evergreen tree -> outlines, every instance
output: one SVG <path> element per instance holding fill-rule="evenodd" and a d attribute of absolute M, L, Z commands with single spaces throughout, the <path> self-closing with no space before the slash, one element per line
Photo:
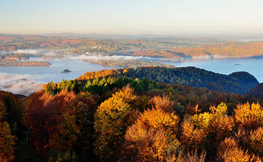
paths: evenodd
<path fill-rule="evenodd" d="M 53 81 L 51 80 L 52 81 L 48 82 L 46 89 L 46 91 L 50 93 L 53 92 L 54 92 L 55 87 Z"/>
<path fill-rule="evenodd" d="M 103 87 L 103 93 L 105 93 L 111 90 L 107 84 L 107 82 Z"/>
<path fill-rule="evenodd" d="M 130 86 L 134 88 L 138 83 L 139 81 L 137 78 L 131 82 Z"/>
<path fill-rule="evenodd" d="M 57 89 L 61 90 L 66 88 L 66 84 L 67 80 L 64 80 L 64 77 L 61 82 L 59 84 L 59 88 Z"/>
<path fill-rule="evenodd" d="M 138 82 L 138 83 L 134 88 L 135 91 L 139 93 L 145 92 L 145 90 L 140 82 Z"/>
<path fill-rule="evenodd" d="M 100 80 L 98 85 L 101 86 L 105 86 L 103 85 L 108 82 L 106 80 L 104 76 L 103 79 Z"/>

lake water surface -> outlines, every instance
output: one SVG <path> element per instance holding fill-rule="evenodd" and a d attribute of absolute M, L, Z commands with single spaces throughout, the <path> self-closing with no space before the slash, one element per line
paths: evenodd
<path fill-rule="evenodd" d="M 175 63 L 171 62 L 162 62 L 167 64 L 174 65 L 177 67 L 181 67 L 192 66 L 211 71 L 218 73 L 225 74 L 227 75 L 238 71 L 244 71 L 248 72 L 254 76 L 260 83 L 263 82 L 263 58 L 238 58 L 236 59 L 219 59 L 209 60 L 190 62 Z"/>

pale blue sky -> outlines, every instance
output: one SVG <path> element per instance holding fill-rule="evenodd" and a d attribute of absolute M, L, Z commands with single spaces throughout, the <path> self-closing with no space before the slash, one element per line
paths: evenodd
<path fill-rule="evenodd" d="M 239 33 L 248 34 L 263 33 L 263 0 L 91 0 L 0 0 L 0 33 L 21 34 L 40 34 L 68 32 L 83 33 L 114 34 L 200 34 Z"/>

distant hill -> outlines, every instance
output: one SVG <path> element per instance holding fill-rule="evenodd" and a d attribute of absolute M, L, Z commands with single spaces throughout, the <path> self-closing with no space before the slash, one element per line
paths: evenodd
<path fill-rule="evenodd" d="M 179 48 L 175 48 L 170 50 L 142 50 L 129 52 L 131 55 L 136 56 L 158 57 L 164 57 L 169 58 L 170 61 L 178 62 L 179 61 L 189 60 L 210 59 L 231 58 L 252 57 L 261 57 L 263 54 L 263 42 L 261 41 L 256 42 L 252 41 L 250 42 L 235 42 L 219 43 L 207 45 L 201 44 L 197 46 Z"/>
<path fill-rule="evenodd" d="M 256 78 L 252 75 L 246 72 L 236 72 L 229 75 L 225 75 L 216 73 L 193 67 L 166 68 L 164 67 L 140 67 L 135 69 L 131 68 L 123 69 L 105 70 L 91 73 L 86 73 L 78 78 L 77 80 L 87 80 L 92 79 L 97 77 L 118 76 L 122 77 L 127 76 L 128 78 L 149 79 L 159 82 L 177 84 L 184 85 L 188 85 L 194 87 L 204 87 L 208 89 L 227 93 L 231 93 L 242 94 L 259 84 Z"/>
<path fill-rule="evenodd" d="M 42 36 L 46 36 L 59 37 L 70 37 L 83 38 L 104 39 L 123 39 L 140 38 L 148 38 L 165 37 L 163 36 L 158 36 L 153 34 L 143 35 L 131 35 L 115 34 L 98 34 L 94 33 L 84 34 L 75 33 L 67 32 L 66 33 L 62 33 L 48 34 L 42 34 Z"/>
<path fill-rule="evenodd" d="M 110 34 L 89 34 L 67 33 L 59 33 L 57 34 L 29 35 L 20 35 L 4 34 L 0 34 L 0 39 L 1 43 L 0 47 L 0 51 L 11 51 L 19 49 L 75 49 L 73 53 L 98 52 L 116 52 L 120 51 L 124 52 L 128 50 L 129 51 L 146 50 L 170 50 L 176 48 L 195 47 L 198 45 L 207 45 L 230 42 L 224 39 L 219 38 L 187 38 L 167 36 L 155 35 L 132 35 Z M 167 55 L 162 56 L 166 57 Z"/>
<path fill-rule="evenodd" d="M 245 95 L 250 98 L 254 98 L 263 99 L 263 83 L 261 83 L 259 84 L 253 88 L 248 91 Z"/>

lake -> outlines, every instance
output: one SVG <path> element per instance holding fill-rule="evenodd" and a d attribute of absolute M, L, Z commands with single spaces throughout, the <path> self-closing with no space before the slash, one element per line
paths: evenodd
<path fill-rule="evenodd" d="M 51 80 L 53 80 L 53 82 L 60 82 L 63 78 L 68 80 L 70 79 L 74 79 L 82 75 L 86 72 L 90 72 L 97 71 L 104 69 L 109 69 L 118 68 L 120 67 L 108 67 L 102 66 L 98 64 L 94 64 L 86 62 L 84 62 L 80 60 L 44 60 L 49 62 L 53 65 L 47 66 L 35 66 L 37 67 L 29 66 L 19 66 L 1 67 L 0 65 L 0 72 L 3 73 L 18 75 L 23 75 L 27 74 L 31 76 L 30 79 L 35 78 L 32 80 L 39 82 L 46 83 L 50 81 Z M 68 69 L 73 72 L 65 73 L 61 73 L 64 69 Z M 39 60 L 41 59 L 32 58 L 34 59 L 29 59 L 32 60 Z"/>
<path fill-rule="evenodd" d="M 227 75 L 238 71 L 244 71 L 248 72 L 254 76 L 260 83 L 263 82 L 263 70 L 262 72 L 263 66 L 263 58 L 238 58 L 236 59 L 219 59 L 209 60 L 190 62 L 175 63 L 171 62 L 162 62 L 164 63 L 172 65 L 174 65 L 177 67 L 179 67 L 192 66 L 211 71 L 218 73 L 225 74 Z"/>

